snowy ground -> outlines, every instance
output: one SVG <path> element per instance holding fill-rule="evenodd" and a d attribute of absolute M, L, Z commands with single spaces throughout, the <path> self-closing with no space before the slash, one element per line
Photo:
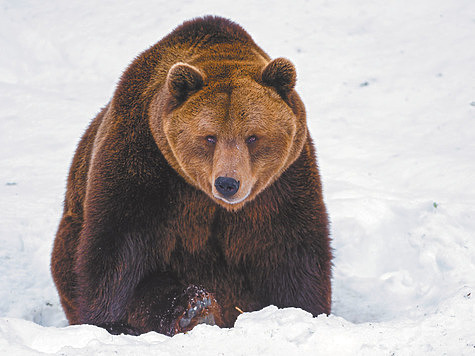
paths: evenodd
<path fill-rule="evenodd" d="M 0 354 L 51 354 L 84 355 L 98 354 L 215 355 L 283 355 L 306 354 L 345 355 L 475 354 L 475 112 L 475 4 L 473 0 L 329 1 L 282 1 L 269 3 L 253 1 L 68 1 L 0 0 L 0 289 Z M 308 109 L 309 125 L 317 147 L 326 198 L 332 222 L 333 247 L 335 251 L 333 315 L 313 318 L 302 310 L 269 308 L 240 316 L 234 329 L 200 326 L 189 333 L 170 338 L 153 332 L 139 337 L 109 335 L 106 331 L 92 326 L 67 327 L 49 271 L 50 253 L 61 210 L 67 172 L 76 144 L 89 121 L 109 99 L 121 73 L 133 57 L 160 39 L 184 20 L 204 14 L 218 14 L 239 22 L 272 57 L 286 56 L 296 64 L 299 76 L 298 89 Z"/>

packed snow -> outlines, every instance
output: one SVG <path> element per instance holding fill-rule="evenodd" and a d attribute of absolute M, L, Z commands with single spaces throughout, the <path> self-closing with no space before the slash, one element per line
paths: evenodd
<path fill-rule="evenodd" d="M 113 354 L 196 355 L 418 355 L 423 354 L 475 355 L 475 50 L 475 4 L 473 0 L 329 1 L 325 0 L 260 2 L 256 1 L 124 1 L 0 0 L 0 285 L 0 355 L 64 354 L 69 355 Z M 310 129 L 316 145 L 331 224 L 334 254 L 333 297 L 332 315 L 315 317 L 296 308 L 278 309 L 274 306 L 241 315 L 233 329 L 201 325 L 188 333 L 167 337 L 153 332 L 141 336 L 111 335 L 94 325 L 68 326 L 49 271 L 50 252 L 61 212 L 67 173 L 75 147 L 89 122 L 108 101 L 123 70 L 139 54 L 185 20 L 208 13 L 227 17 L 242 25 L 271 57 L 288 57 L 297 65 L 298 89 L 306 105 Z"/>

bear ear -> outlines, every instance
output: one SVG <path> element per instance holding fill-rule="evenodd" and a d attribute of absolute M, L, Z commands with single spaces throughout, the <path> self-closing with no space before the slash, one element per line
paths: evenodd
<path fill-rule="evenodd" d="M 187 98 L 189 94 L 198 90 L 203 86 L 204 80 L 203 76 L 199 69 L 191 65 L 185 63 L 177 62 L 169 69 L 166 81 L 166 85 L 171 95 L 178 99 L 183 100 Z"/>
<path fill-rule="evenodd" d="M 265 85 L 271 86 L 275 88 L 278 92 L 287 94 L 289 92 L 295 87 L 296 81 L 296 70 L 294 66 L 288 59 L 284 58 L 277 58 L 268 63 L 262 72 L 262 80 Z"/>

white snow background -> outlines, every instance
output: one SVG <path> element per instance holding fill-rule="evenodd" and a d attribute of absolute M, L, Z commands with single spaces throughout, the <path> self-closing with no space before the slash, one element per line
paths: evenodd
<path fill-rule="evenodd" d="M 0 355 L 56 354 L 61 355 L 419 355 L 475 355 L 475 113 L 475 2 L 471 0 L 328 1 L 322 0 L 270 1 L 124 1 L 0 0 Z M 307 107 L 308 121 L 316 146 L 331 223 L 334 253 L 333 315 L 314 318 L 300 309 L 270 307 L 240 316 L 234 329 L 225 329 L 202 325 L 187 333 L 170 338 L 153 332 L 140 336 L 113 336 L 95 326 L 67 326 L 49 270 L 52 243 L 60 217 L 67 173 L 77 142 L 90 121 L 111 96 L 121 74 L 134 57 L 188 19 L 206 14 L 224 15 L 242 25 L 270 56 L 291 58 L 298 70 L 298 89 Z"/>

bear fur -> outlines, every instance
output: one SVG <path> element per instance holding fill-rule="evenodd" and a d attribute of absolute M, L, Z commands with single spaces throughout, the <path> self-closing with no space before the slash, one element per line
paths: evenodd
<path fill-rule="evenodd" d="M 115 333 L 141 334 L 152 330 L 169 335 L 189 330 L 198 323 L 216 324 L 222 327 L 232 327 L 240 312 L 255 311 L 269 305 L 301 308 L 313 314 L 331 313 L 331 254 L 328 221 L 313 144 L 308 132 L 304 106 L 295 90 L 296 74 L 293 64 L 285 58 L 270 59 L 241 27 L 226 19 L 208 16 L 187 21 L 155 45 L 137 57 L 123 74 L 111 101 L 94 119 L 80 141 L 69 174 L 63 214 L 53 248 L 51 268 L 64 311 L 71 324 L 95 324 Z"/>

